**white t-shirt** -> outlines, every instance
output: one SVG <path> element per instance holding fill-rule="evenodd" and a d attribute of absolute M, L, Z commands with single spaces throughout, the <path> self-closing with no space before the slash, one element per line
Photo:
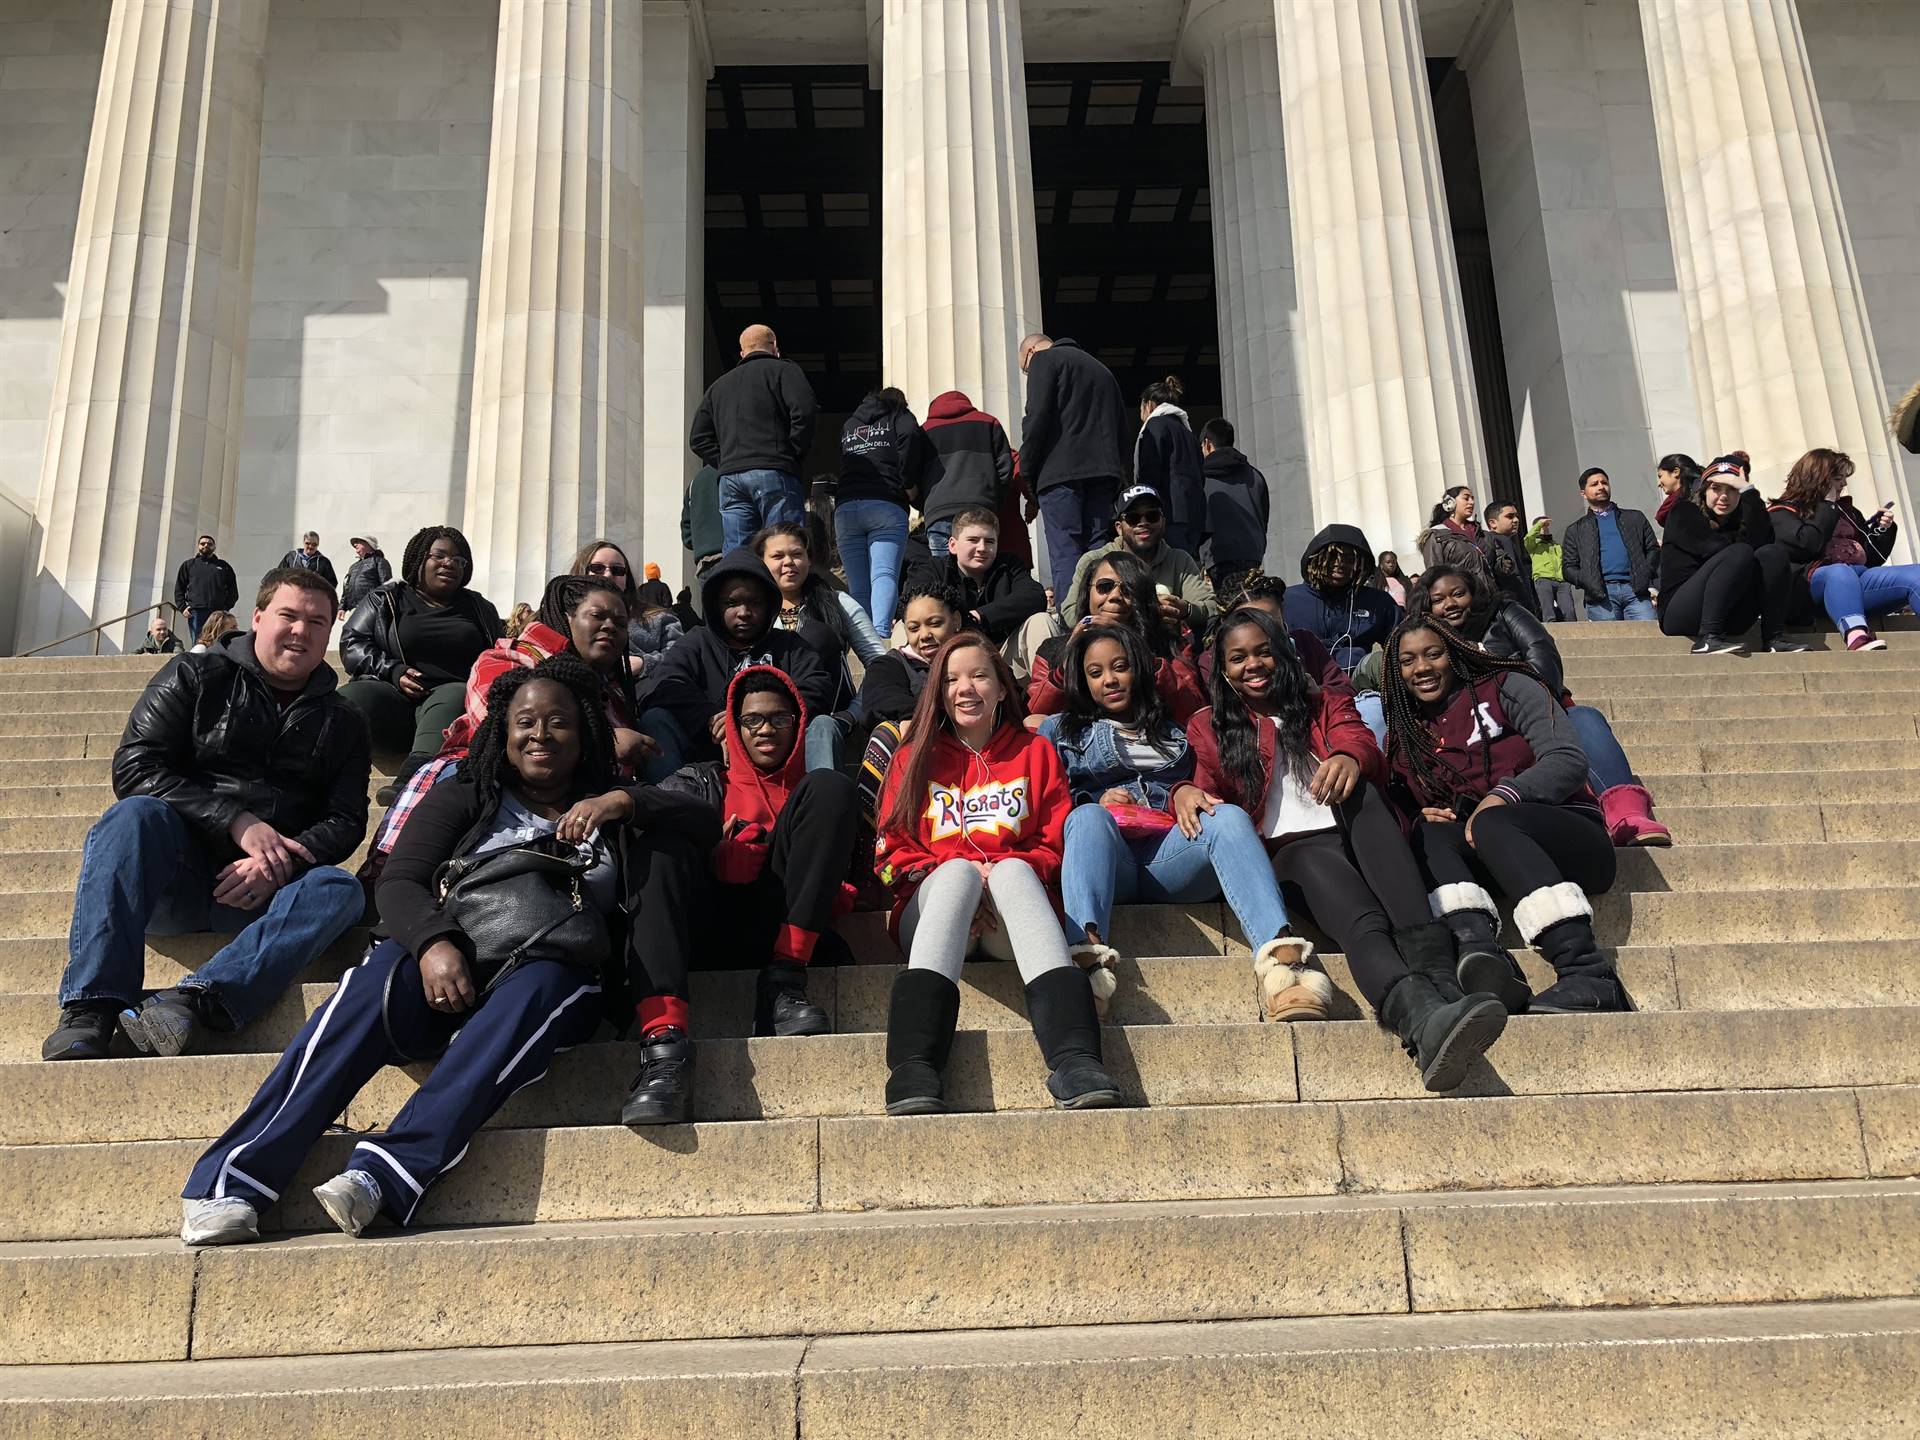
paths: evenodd
<path fill-rule="evenodd" d="M 1276 839 L 1326 831 L 1337 827 L 1337 819 L 1331 807 L 1313 799 L 1307 788 L 1296 780 L 1290 770 L 1282 769 L 1269 786 L 1260 831 L 1266 838 Z M 1276 719 L 1271 722 L 1278 732 L 1280 722 Z M 1280 758 L 1276 748 L 1276 766 Z"/>

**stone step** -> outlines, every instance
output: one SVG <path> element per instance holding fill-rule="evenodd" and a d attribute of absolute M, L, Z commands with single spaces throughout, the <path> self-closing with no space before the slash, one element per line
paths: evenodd
<path fill-rule="evenodd" d="M 336 1235 L 191 1253 L 172 1241 L 12 1245 L 0 1250 L 18 1298 L 0 1319 L 0 1351 L 15 1363 L 59 1364 L 78 1354 L 124 1362 L 355 1353 L 375 1344 L 393 1350 L 911 1332 L 933 1322 L 946 1329 L 1230 1321 L 1295 1317 L 1527 1310 L 1567 1306 L 1733 1305 L 1906 1297 L 1920 1287 L 1920 1185 L 1886 1181 L 1825 1184 L 1380 1197 L 1116 1205 L 583 1224 L 414 1232 L 363 1245 Z M 1249 1255 L 1288 1254 L 1286 1266 L 1248 1265 Z M 101 1304 L 73 1306 L 79 1289 L 101 1296 Z"/>
<path fill-rule="evenodd" d="M 1622 1015 L 1518 1017 L 1457 1093 L 1461 1096 L 1620 1094 L 1672 1090 L 1787 1090 L 1920 1084 L 1920 1008 L 1864 1008 L 1807 1010 L 1793 1016 L 1791 1043 L 1782 1043 L 1780 1019 L 1771 1011 L 1673 1011 Z M 1200 1107 L 1315 1100 L 1428 1099 L 1396 1039 L 1367 1019 L 1282 1026 L 1247 1022 L 1217 1025 L 1181 1023 L 1104 1029 L 1106 1064 L 1130 1105 Z M 0 1066 L 0 1145 L 25 1146 L 203 1138 L 221 1133 L 279 1059 L 278 1051 L 50 1064 L 34 1060 Z M 884 1033 L 878 1029 L 806 1039 L 711 1039 L 699 1046 L 692 1118 L 707 1121 L 881 1115 L 886 1074 Z M 638 1062 L 632 1042 L 587 1043 L 557 1057 L 548 1079 L 519 1093 L 489 1122 L 500 1129 L 612 1125 Z M 947 1072 L 946 1101 L 955 1114 L 1048 1108 L 1044 1067 L 1025 1026 L 1004 1025 L 959 1034 Z M 432 1067 L 382 1069 L 346 1107 L 343 1124 L 352 1131 L 384 1129 Z"/>
<path fill-rule="evenodd" d="M 1873 665 L 1837 674 L 1796 669 L 1765 670 L 1730 667 L 1718 670 L 1703 670 L 1691 663 L 1683 674 L 1650 673 L 1641 667 L 1602 677 L 1568 674 L 1567 686 L 1577 698 L 1585 699 L 1588 693 L 1612 699 L 1640 698 L 1699 699 L 1729 697 L 1783 697 L 1831 691 L 1840 696 L 1864 693 L 1911 695 L 1920 679 L 1920 670 Z"/>
<path fill-rule="evenodd" d="M 116 745 L 127 718 L 127 709 L 113 710 L 82 710 L 63 713 L 0 714 L 0 736 L 22 741 L 85 735 L 90 742 L 98 737 L 111 737 L 111 743 Z M 92 753 L 110 755 L 110 750 L 96 750 Z M 7 753 L 15 753 L 10 745 Z M 18 758 L 29 758 L 24 753 Z"/>
<path fill-rule="evenodd" d="M 24 657 L 16 656 L 0 657 L 0 677 L 43 676 L 70 674 L 128 672 L 148 674 L 158 669 L 170 657 L 150 655 L 128 654 L 124 655 Z"/>
<path fill-rule="evenodd" d="M 1920 773 L 1902 770 L 1868 773 L 1852 777 L 1794 771 L 1730 771 L 1714 774 L 1639 771 L 1643 782 L 1660 803 L 1679 805 L 1816 805 L 1835 800 L 1837 789 L 1850 796 L 1868 796 L 1877 801 L 1920 799 Z"/>
<path fill-rule="evenodd" d="M 1796 654 L 1751 653 L 1746 655 L 1694 656 L 1683 650 L 1653 654 L 1606 654 L 1577 651 L 1563 655 L 1569 685 L 1601 683 L 1609 677 L 1641 675 L 1683 677 L 1728 673 L 1743 675 L 1803 674 L 1814 678 L 1809 683 L 1850 683 L 1856 674 L 1910 673 L 1920 666 L 1920 646 L 1908 642 L 1896 651 L 1851 653 L 1839 648 Z"/>
<path fill-rule="evenodd" d="M 415 1220 L 423 1226 L 841 1211 L 1262 1198 L 1383 1192 L 1890 1178 L 1920 1173 L 1920 1086 L 1868 1088 L 1676 1092 L 1253 1104 L 1065 1112 L 1037 1109 L 902 1119 L 872 1116 L 692 1124 L 633 1132 L 616 1125 L 543 1129 L 483 1128 L 461 1164 L 429 1191 Z M 207 1141 L 185 1139 L 0 1147 L 9 1183 L 0 1193 L 0 1242 L 157 1236 L 178 1230 L 180 1187 Z M 308 1188 L 340 1171 L 354 1137 L 325 1134 L 271 1216 L 273 1227 L 305 1231 L 327 1228 Z"/>
<path fill-rule="evenodd" d="M 1168 1415 L 1187 1415 L 1178 1433 L 1226 1437 L 1272 1434 L 1275 1415 L 1313 1414 L 1328 1433 L 1480 1440 L 1489 1435 L 1622 1434 L 1658 1440 L 1734 1433 L 1798 1438 L 1893 1434 L 1911 1407 L 1910 1376 L 1920 1364 L 1920 1302 L 1896 1299 L 1813 1304 L 1411 1315 L 917 1333 L 882 1336 L 572 1345 L 439 1351 L 426 1366 L 417 1353 L 0 1368 L 0 1440 L 83 1434 L 90 1440 L 148 1440 L 155 1435 L 273 1435 L 279 1440 L 326 1440 L 390 1430 L 395 1414 L 431 1414 L 436 1431 L 487 1440 L 551 1433 L 582 1440 L 713 1434 L 736 1440 L 867 1440 L 884 1434 L 962 1440 L 994 1434 L 1053 1440 L 1096 1434 L 1116 1440 L 1161 1440 Z"/>
<path fill-rule="evenodd" d="M 1903 713 L 1849 715 L 1842 726 L 1833 717 L 1802 714 L 1777 715 L 1760 722 L 1739 721 L 1733 724 L 1710 718 L 1682 720 L 1665 717 L 1633 720 L 1615 719 L 1611 722 L 1617 740 L 1638 760 L 1645 746 L 1670 744 L 1730 746 L 1769 745 L 1784 742 L 1829 742 L 1843 737 L 1848 742 L 1906 740 L 1915 736 L 1920 720 L 1910 711 Z M 92 754 L 107 753 L 94 745 L 99 736 L 88 736 Z M 107 743 L 117 743 L 117 731 Z"/>
<path fill-rule="evenodd" d="M 1859 717 L 1896 715 L 1912 718 L 1918 709 L 1911 690 L 1849 692 L 1837 689 L 1833 691 L 1712 695 L 1697 694 L 1690 685 L 1683 691 L 1676 687 L 1651 696 L 1632 696 L 1604 686 L 1576 695 L 1582 703 L 1594 704 L 1615 721 L 1703 722 L 1720 724 L 1726 731 L 1760 732 L 1769 721 L 1780 718 L 1830 717 L 1835 734 L 1847 733 L 1851 722 Z"/>
<path fill-rule="evenodd" d="M 58 816 L 81 816 L 93 821 L 116 799 L 109 784 L 100 783 L 65 786 L 15 786 L 0 788 L 0 818 Z"/>

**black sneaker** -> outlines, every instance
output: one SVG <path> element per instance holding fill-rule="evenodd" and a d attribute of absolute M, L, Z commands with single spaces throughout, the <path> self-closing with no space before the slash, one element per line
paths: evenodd
<path fill-rule="evenodd" d="M 116 1024 L 114 1002 L 83 1002 L 62 1007 L 58 1025 L 43 1044 L 42 1055 L 44 1061 L 54 1061 L 108 1058 Z"/>
<path fill-rule="evenodd" d="M 641 1065 L 621 1114 L 621 1123 L 629 1127 L 684 1123 L 687 1117 L 695 1050 L 683 1031 L 669 1026 L 643 1039 L 640 1052 Z"/>
<path fill-rule="evenodd" d="M 120 1024 L 137 1050 L 143 1054 L 175 1058 L 191 1049 L 206 1023 L 198 997 L 188 991 L 176 988 L 157 992 L 138 1007 L 124 1010 L 120 1013 Z"/>
<path fill-rule="evenodd" d="M 1699 655 L 1729 655 L 1744 654 L 1746 647 L 1741 642 L 1717 635 L 1708 633 L 1700 636 L 1691 648 L 1690 654 Z"/>
<path fill-rule="evenodd" d="M 830 1022 L 824 1009 L 807 998 L 805 968 L 774 963 L 761 972 L 756 985 L 755 1035 L 785 1037 L 812 1036 L 830 1033 Z"/>
<path fill-rule="evenodd" d="M 1793 641 L 1783 636 L 1765 642 L 1764 649 L 1766 653 L 1782 654 L 1805 653 L 1811 652 L 1813 647 L 1807 643 Z"/>

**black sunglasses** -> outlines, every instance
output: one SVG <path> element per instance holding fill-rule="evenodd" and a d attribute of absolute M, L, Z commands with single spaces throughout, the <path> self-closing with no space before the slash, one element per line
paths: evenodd
<path fill-rule="evenodd" d="M 1152 524 L 1159 523 L 1164 517 L 1164 512 L 1160 509 L 1153 509 L 1128 511 L 1123 517 L 1125 522 L 1131 524 Z"/>
<path fill-rule="evenodd" d="M 628 566 L 621 564 L 613 564 L 597 562 L 591 562 L 585 567 L 588 575 L 621 578 L 627 577 L 631 573 Z"/>

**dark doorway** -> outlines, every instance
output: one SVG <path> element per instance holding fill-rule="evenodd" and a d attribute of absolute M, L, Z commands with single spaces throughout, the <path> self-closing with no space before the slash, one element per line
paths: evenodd
<path fill-rule="evenodd" d="M 881 336 L 878 290 L 881 265 L 880 186 L 881 158 L 880 96 L 868 87 L 866 67 L 723 67 L 708 84 L 705 284 L 709 325 L 705 370 L 709 383 L 736 362 L 738 332 L 756 321 L 774 327 L 784 355 L 802 366 L 817 393 L 822 413 L 808 474 L 837 472 L 840 425 L 865 393 L 879 383 Z"/>
<path fill-rule="evenodd" d="M 1113 369 L 1131 401 L 1150 382 L 1172 373 L 1187 387 L 1184 405 L 1197 423 L 1220 413 L 1221 393 L 1209 198 L 1205 107 L 1202 89 L 1172 85 L 1165 64 L 1028 65 L 1027 88 L 1043 313 L 1048 333 L 1073 337 Z"/>

